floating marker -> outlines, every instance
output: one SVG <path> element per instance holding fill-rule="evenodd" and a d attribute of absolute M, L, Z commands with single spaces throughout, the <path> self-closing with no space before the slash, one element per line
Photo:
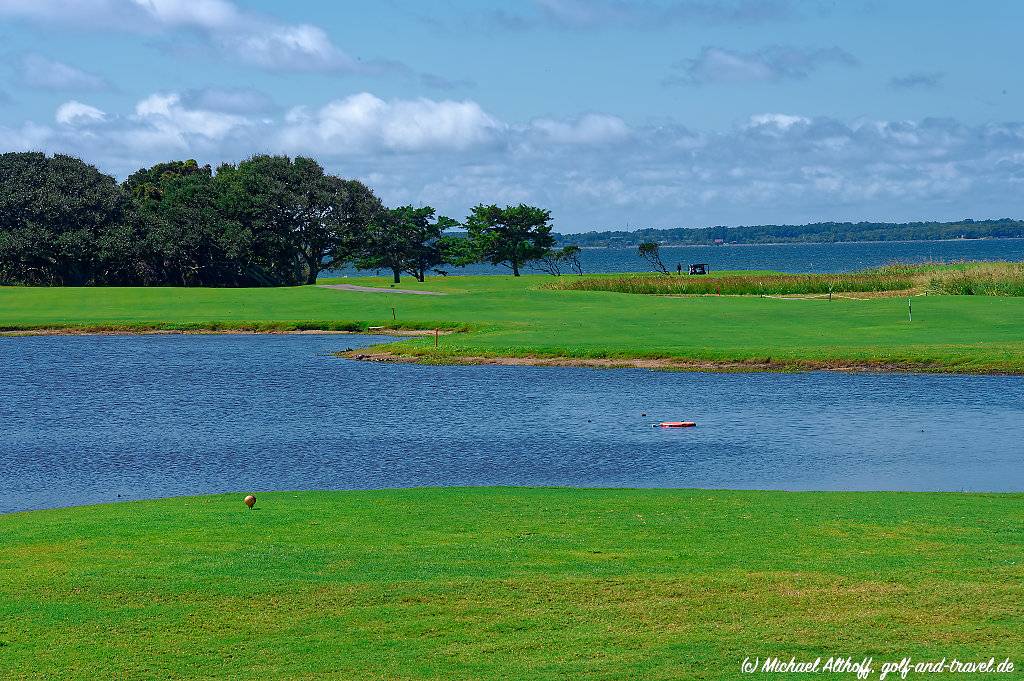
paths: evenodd
<path fill-rule="evenodd" d="M 693 427 L 697 426 L 696 422 L 688 421 L 667 421 L 653 424 L 653 427 L 670 428 L 684 428 Z"/>

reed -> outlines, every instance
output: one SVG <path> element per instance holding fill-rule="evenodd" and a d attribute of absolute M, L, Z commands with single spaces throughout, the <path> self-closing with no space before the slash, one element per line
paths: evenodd
<path fill-rule="evenodd" d="M 633 275 L 585 278 L 548 283 L 545 288 L 561 290 L 579 290 L 662 295 L 802 295 L 850 292 L 889 292 L 910 290 L 914 285 L 913 277 L 882 273 L 867 272 L 851 274 L 799 274 L 732 275 L 712 277 L 669 276 L 657 275 Z"/>
<path fill-rule="evenodd" d="M 832 293 L 861 293 L 947 295 L 978 295 L 1024 297 L 1024 263 L 1004 262 L 932 262 L 916 264 L 894 262 L 884 266 L 851 273 L 831 274 L 793 274 L 771 273 L 727 274 L 718 276 L 698 277 L 649 274 L 633 274 L 587 277 L 549 282 L 543 288 L 558 290 L 596 291 L 656 295 L 816 295 Z"/>
<path fill-rule="evenodd" d="M 924 287 L 924 292 L 931 294 L 960 295 L 978 295 L 1019 297 L 1024 296 L 1024 263 L 976 263 L 968 267 L 934 272 L 929 278 Z"/>

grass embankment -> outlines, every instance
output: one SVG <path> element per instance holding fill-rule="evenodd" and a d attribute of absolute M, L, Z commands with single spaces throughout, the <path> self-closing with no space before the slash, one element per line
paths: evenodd
<path fill-rule="evenodd" d="M 736 679 L 743 657 L 845 655 L 892 659 L 1024 659 L 1024 497 L 1017 495 L 744 492 L 665 490 L 477 489 L 259 494 L 256 510 L 248 512 L 237 495 L 151 501 L 0 516 L 0 677 L 93 678 L 185 677 L 252 678 L 593 678 Z"/>
<path fill-rule="evenodd" d="M 898 264 L 851 273 L 833 274 L 789 274 L 765 272 L 722 273 L 712 277 L 701 277 L 662 275 L 648 273 L 566 278 L 547 283 L 544 287 L 555 290 L 600 291 L 636 294 L 669 295 L 814 295 L 837 293 L 907 293 L 911 294 L 1024 296 L 1024 264 L 1003 262 L 981 263 L 902 265 Z"/>
<path fill-rule="evenodd" d="M 383 348 L 392 355 L 430 362 L 482 361 L 487 358 L 556 361 L 582 360 L 613 364 L 648 363 L 665 367 L 784 369 L 850 367 L 935 371 L 1024 373 L 1024 297 L 930 295 L 914 299 L 914 322 L 908 322 L 907 298 L 881 297 L 865 300 L 790 300 L 753 296 L 642 296 L 600 291 L 564 291 L 541 288 L 553 278 L 539 275 L 522 277 L 494 276 L 432 278 L 425 284 L 402 282 L 401 288 L 439 291 L 443 296 L 394 295 L 309 287 L 266 289 L 96 288 L 0 288 L 0 329 L 142 330 L 155 329 L 237 329 L 241 330 L 364 329 L 375 326 L 414 329 L 469 329 L 442 337 L 436 350 L 433 338 L 409 339 Z M 384 278 L 336 280 L 389 288 Z"/>

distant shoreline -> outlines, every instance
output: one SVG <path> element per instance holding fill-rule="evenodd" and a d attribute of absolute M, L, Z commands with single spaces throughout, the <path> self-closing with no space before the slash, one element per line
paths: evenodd
<path fill-rule="evenodd" d="M 684 243 L 658 243 L 661 248 L 711 248 L 734 247 L 783 246 L 809 246 L 834 245 L 875 244 L 875 245 L 894 244 L 950 243 L 967 242 L 992 241 L 1024 241 L 1024 237 L 980 237 L 976 238 L 950 239 L 873 240 L 817 241 L 764 242 L 744 243 L 726 243 L 720 244 L 704 243 L 700 244 Z M 635 248 L 637 244 L 617 246 L 579 246 L 585 250 L 630 250 Z M 559 241 L 559 244 L 569 245 L 569 242 Z"/>

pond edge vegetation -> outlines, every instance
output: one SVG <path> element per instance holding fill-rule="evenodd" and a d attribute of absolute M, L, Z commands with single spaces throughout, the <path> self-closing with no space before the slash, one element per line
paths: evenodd
<path fill-rule="evenodd" d="M 649 273 L 598 275 L 556 280 L 542 285 L 544 289 L 574 291 L 597 291 L 646 295 L 826 295 L 840 293 L 898 295 L 963 295 L 1024 296 L 1024 263 L 1008 262 L 961 262 L 957 263 L 893 264 L 851 273 L 810 274 L 764 273 L 729 273 L 719 276 L 696 276 Z"/>
<path fill-rule="evenodd" d="M 644 356 L 572 356 L 540 353 L 506 354 L 477 353 L 469 355 L 432 350 L 395 343 L 333 353 L 338 357 L 357 361 L 447 366 L 508 366 L 565 367 L 599 369 L 641 369 L 655 371 L 727 373 L 798 373 L 814 371 L 849 373 L 893 373 L 995 375 L 1017 376 L 1024 375 L 1024 365 L 1014 363 L 1002 364 L 970 364 L 937 358 L 915 359 L 871 359 L 865 358 L 817 359 L 784 358 L 767 356 L 743 358 L 720 358 Z"/>

